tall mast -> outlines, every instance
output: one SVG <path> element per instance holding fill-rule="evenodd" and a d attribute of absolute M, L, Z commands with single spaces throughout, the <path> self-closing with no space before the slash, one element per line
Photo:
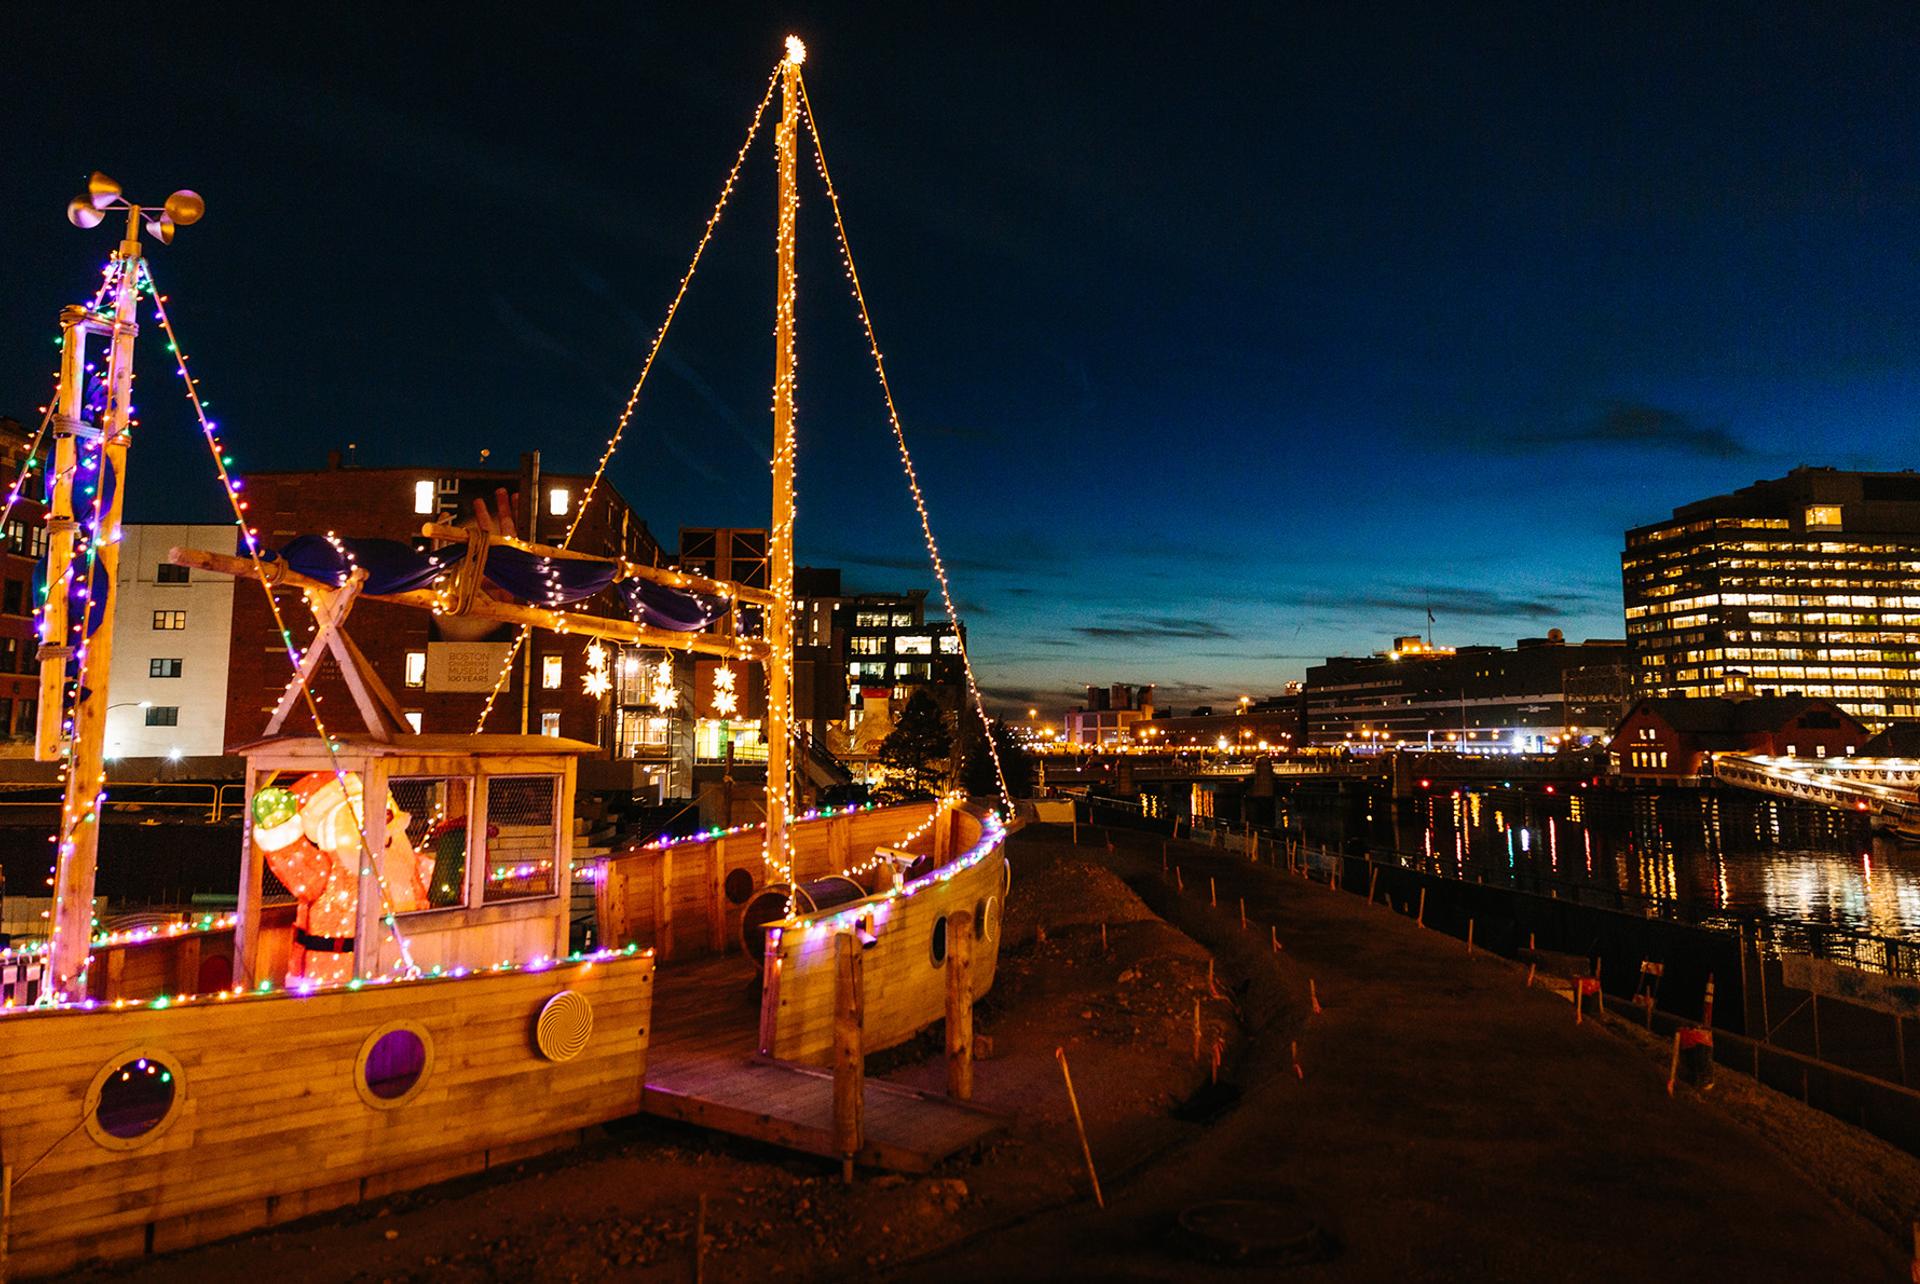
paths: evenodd
<path fill-rule="evenodd" d="M 49 559 L 41 687 L 39 757 L 60 757 L 61 742 L 70 737 L 58 849 L 50 954 L 53 988 L 67 999 L 80 997 L 91 943 L 101 799 L 105 788 L 104 741 L 121 518 L 130 432 L 134 342 L 137 331 L 140 208 L 129 208 L 127 231 L 117 251 L 111 322 L 74 307 L 63 313 L 63 361 L 55 433 L 52 505 L 48 515 Z M 110 336 L 104 407 L 97 425 L 84 421 L 87 335 L 105 329 Z M 93 491 L 91 528 L 84 553 L 76 548 L 75 490 Z M 71 656 L 77 680 L 68 724 L 63 697 Z M 70 620 L 70 599 L 81 619 Z"/>
<path fill-rule="evenodd" d="M 794 510 L 795 240 L 798 199 L 796 173 L 799 69 L 806 52 L 800 39 L 789 35 L 781 68 L 782 115 L 776 127 L 779 185 L 776 249 L 777 265 L 771 527 L 769 534 L 769 587 L 775 600 L 766 610 L 768 698 L 766 787 L 766 856 L 773 869 L 785 869 L 789 864 L 788 827 L 791 809 L 790 746 L 792 719 L 792 619 Z"/>
<path fill-rule="evenodd" d="M 184 190 L 172 194 L 159 212 L 125 201 L 115 181 L 96 171 L 84 192 L 68 205 L 68 220 L 85 229 L 99 225 L 108 209 L 125 209 L 128 223 L 112 264 L 112 316 L 79 307 L 64 309 L 60 382 L 52 424 L 54 446 L 47 520 L 49 556 L 41 631 L 41 675 L 35 757 L 67 763 L 56 863 L 49 955 L 52 991 L 69 1000 L 83 997 L 92 931 L 100 816 L 105 788 L 104 746 L 121 527 L 132 414 L 133 363 L 142 254 L 141 226 L 165 244 L 172 241 L 175 226 L 197 222 L 205 208 L 198 194 Z M 95 421 L 87 418 L 87 347 L 91 335 L 109 336 L 103 405 Z"/>

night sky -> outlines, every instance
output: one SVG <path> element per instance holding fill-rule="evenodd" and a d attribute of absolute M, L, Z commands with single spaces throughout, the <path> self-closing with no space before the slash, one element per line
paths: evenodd
<path fill-rule="evenodd" d="M 154 253 L 156 274 L 241 468 L 311 468 L 351 441 L 364 464 L 508 463 L 537 446 L 548 470 L 589 470 L 627 395 L 789 29 L 808 40 L 807 78 L 906 425 L 987 688 L 1003 703 L 1060 705 L 1084 682 L 1156 681 L 1174 706 L 1274 691 L 1321 655 L 1370 652 L 1434 614 L 1440 643 L 1508 642 L 1558 625 L 1570 638 L 1623 636 L 1617 559 L 1625 527 L 1801 463 L 1885 469 L 1917 465 L 1913 410 L 1920 393 L 1920 48 L 1913 6 L 1764 8 L 1722 13 L 1534 4 L 1473 7 L 966 8 L 327 6 L 290 22 L 261 7 L 35 5 L 10 9 L 0 134 L 0 412 L 33 422 L 50 389 L 57 309 L 91 291 L 113 227 L 76 232 L 63 205 L 94 167 L 151 201 L 185 185 L 206 196 L 208 217 Z M 773 176 L 766 128 L 611 472 L 666 545 L 684 524 L 765 524 L 770 423 Z M 802 160 L 799 560 L 844 567 L 855 588 L 932 583 L 812 166 Z M 129 518 L 180 521 L 218 512 L 208 465 L 158 350 L 147 353 Z"/>

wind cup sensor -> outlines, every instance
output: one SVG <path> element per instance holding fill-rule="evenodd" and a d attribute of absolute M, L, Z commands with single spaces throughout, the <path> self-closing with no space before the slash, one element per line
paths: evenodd
<path fill-rule="evenodd" d="M 200 220 L 205 211 L 205 202 L 199 194 L 189 189 L 182 189 L 171 194 L 157 211 L 127 201 L 119 183 L 103 173 L 96 170 L 90 175 L 85 189 L 68 203 L 67 216 L 76 227 L 90 229 L 99 225 L 109 210 L 124 209 L 129 213 L 129 239 L 133 239 L 138 227 L 143 225 L 149 233 L 163 244 L 170 244 L 178 227 L 190 225 Z"/>

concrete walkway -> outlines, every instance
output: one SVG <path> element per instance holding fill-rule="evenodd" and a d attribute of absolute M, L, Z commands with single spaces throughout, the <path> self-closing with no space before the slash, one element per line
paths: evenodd
<path fill-rule="evenodd" d="M 1236 1077 L 1247 1087 L 1239 1108 L 1182 1149 L 1129 1176 L 1110 1175 L 1105 1213 L 1087 1204 L 988 1235 L 903 1273 L 909 1278 L 1247 1279 L 1248 1267 L 1203 1267 L 1175 1247 L 1178 1212 L 1200 1201 L 1231 1198 L 1282 1201 L 1318 1221 L 1336 1247 L 1325 1261 L 1286 1269 L 1286 1279 L 1356 1281 L 1905 1280 L 1907 1263 L 1883 1233 L 1831 1200 L 1760 1138 L 1694 1099 L 1664 1095 L 1664 1066 L 1592 1022 L 1576 1028 L 1566 997 L 1523 988 L 1521 971 L 1379 907 L 1226 854 L 1175 843 L 1186 894 L 1161 882 L 1159 840 L 1115 832 L 1114 866 L 1154 906 L 1249 979 L 1245 1005 L 1280 1009 Z M 1295 1024 L 1304 1081 L 1295 1078 L 1287 1045 Z M 1304 1012 L 1307 979 L 1314 979 L 1323 1013 Z M 1266 924 L 1276 924 L 1285 949 L 1275 963 Z M 1254 928 L 1240 931 L 1237 900 L 1244 895 Z M 1207 908 L 1208 876 L 1218 880 L 1219 909 Z"/>

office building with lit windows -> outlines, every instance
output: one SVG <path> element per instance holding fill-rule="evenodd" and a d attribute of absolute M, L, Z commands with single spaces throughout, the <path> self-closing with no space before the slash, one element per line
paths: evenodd
<path fill-rule="evenodd" d="M 1520 639 L 1512 649 L 1488 645 L 1436 647 L 1416 636 L 1397 637 L 1389 650 L 1366 657 L 1332 657 L 1305 670 L 1303 721 L 1308 745 L 1364 752 L 1404 748 L 1436 749 L 1472 754 L 1547 752 L 1589 744 L 1610 732 L 1627 705 L 1626 643 L 1612 638 L 1568 643 L 1558 628 L 1541 637 Z"/>
<path fill-rule="evenodd" d="M 1676 508 L 1670 519 L 1628 530 L 1622 562 L 1628 638 L 1636 690 L 1646 696 L 1704 697 L 1749 693 L 1829 699 L 1870 727 L 1920 715 L 1920 474 L 1851 472 L 1801 467 L 1780 478 Z"/>

